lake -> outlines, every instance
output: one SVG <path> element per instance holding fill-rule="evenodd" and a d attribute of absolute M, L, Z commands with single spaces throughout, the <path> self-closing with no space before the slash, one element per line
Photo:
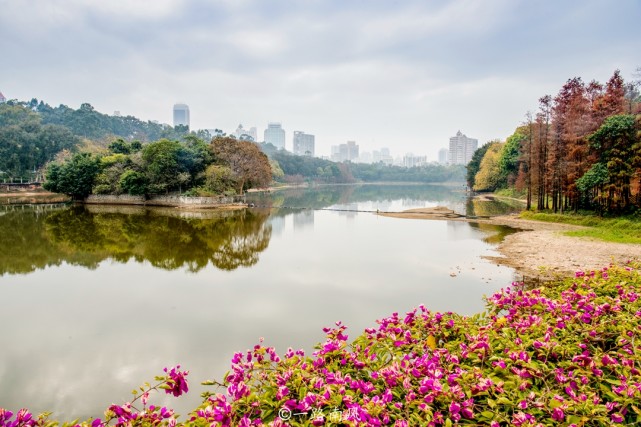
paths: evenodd
<path fill-rule="evenodd" d="M 494 215 L 519 209 L 504 203 L 467 200 L 460 186 L 394 185 L 353 185 L 281 190 L 266 194 L 250 194 L 247 199 L 257 207 L 238 211 L 190 211 L 133 207 L 48 205 L 0 207 L 0 406 L 13 410 L 26 407 L 35 412 L 54 411 L 53 418 L 67 420 L 101 415 L 110 404 L 131 401 L 131 390 L 161 373 L 163 367 L 179 364 L 190 371 L 190 393 L 178 399 L 155 395 L 150 401 L 169 404 L 184 414 L 199 403 L 203 379 L 222 379 L 233 353 L 251 348 L 262 337 L 281 354 L 289 347 L 311 351 L 324 337 L 321 329 L 341 319 L 353 338 L 382 317 L 411 310 L 421 304 L 432 310 L 471 314 L 484 310 L 483 298 L 514 281 L 514 271 L 483 260 L 482 255 L 495 255 L 495 243 L 510 229 L 464 222 L 397 219 L 378 216 L 371 211 L 393 211 L 442 205 L 468 215 Z"/>

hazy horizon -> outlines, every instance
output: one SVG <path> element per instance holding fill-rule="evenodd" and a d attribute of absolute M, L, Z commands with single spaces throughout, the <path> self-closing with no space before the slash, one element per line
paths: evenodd
<path fill-rule="evenodd" d="M 357 2 L 227 1 L 182 0 L 93 2 L 86 0 L 61 2 L 0 0 L 0 49 L 3 63 L 0 90 L 8 99 L 41 99 L 53 106 L 64 104 L 76 109 L 85 101 L 106 115 L 115 113 L 172 124 L 172 106 L 180 101 L 190 106 L 191 129 L 221 129 L 230 134 L 239 125 L 257 128 L 259 141 L 269 121 L 281 122 L 287 133 L 286 149 L 291 150 L 293 130 L 301 130 L 316 136 L 316 155 L 330 155 L 330 147 L 353 139 L 365 152 L 387 146 L 396 157 L 411 152 L 433 160 L 458 130 L 482 143 L 492 139 L 506 139 L 524 119 L 527 111 L 537 109 L 537 99 L 546 94 L 555 95 L 567 79 L 577 76 L 588 82 L 594 79 L 604 83 L 617 68 L 628 81 L 639 63 L 633 52 L 641 51 L 638 23 L 641 13 L 641 3 L 629 0 L 614 3 L 603 0 L 535 3 L 499 0 L 476 2 L 470 0 L 392 3 L 384 1 Z"/>

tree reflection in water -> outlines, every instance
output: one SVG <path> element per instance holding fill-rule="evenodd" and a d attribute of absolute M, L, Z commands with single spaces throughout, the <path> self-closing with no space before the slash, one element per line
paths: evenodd
<path fill-rule="evenodd" d="M 124 263 L 133 259 L 140 263 L 146 261 L 156 267 L 170 270 L 184 268 L 191 272 L 199 271 L 210 263 L 220 269 L 227 270 L 252 266 L 258 262 L 259 254 L 267 248 L 271 237 L 271 227 L 266 221 L 269 213 L 257 210 L 217 211 L 182 211 L 174 209 L 103 206 L 75 206 L 46 212 L 28 211 L 13 212 L 7 211 L 0 218 L 0 232 L 3 242 L 0 249 L 0 274 L 13 274 L 26 273 L 52 265 L 58 265 L 64 262 L 92 269 L 97 267 L 100 262 L 109 259 Z"/>

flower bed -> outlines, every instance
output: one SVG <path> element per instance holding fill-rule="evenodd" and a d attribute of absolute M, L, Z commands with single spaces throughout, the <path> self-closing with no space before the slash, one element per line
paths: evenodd
<path fill-rule="evenodd" d="M 325 330 L 327 338 L 311 357 L 290 349 L 280 358 L 272 348 L 257 344 L 250 352 L 234 354 L 230 371 L 220 383 L 213 381 L 206 383 L 220 388 L 221 393 L 205 393 L 202 405 L 181 420 L 169 409 L 147 404 L 150 391 L 161 390 L 177 396 L 187 391 L 186 372 L 177 367 L 166 371 L 155 386 L 142 386 L 131 403 L 110 406 L 103 419 L 84 421 L 83 426 L 102 427 L 106 425 L 127 426 L 189 425 L 202 426 L 300 426 L 304 425 L 395 426 L 487 425 L 492 426 L 574 426 L 641 425 L 641 299 L 641 263 L 630 263 L 626 266 L 613 266 L 594 272 L 577 272 L 576 276 L 527 291 L 518 282 L 488 298 L 486 312 L 470 317 L 460 316 L 454 313 L 433 313 L 422 306 L 402 316 L 396 314 L 378 321 L 378 328 L 369 329 L 350 343 L 341 322 Z M 14 415 L 0 408 L 0 426 L 17 427 L 53 424 L 45 414 L 35 418 L 24 409 Z"/>

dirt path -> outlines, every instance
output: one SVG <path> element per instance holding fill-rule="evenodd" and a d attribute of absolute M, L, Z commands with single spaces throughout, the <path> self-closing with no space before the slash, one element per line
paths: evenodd
<path fill-rule="evenodd" d="M 500 264 L 515 268 L 520 275 L 544 279 L 551 278 L 558 274 L 571 274 L 578 270 L 599 269 L 613 262 L 622 263 L 630 259 L 641 259 L 641 245 L 613 243 L 592 239 L 566 236 L 561 233 L 565 231 L 583 228 L 572 225 L 525 220 L 514 216 L 500 216 L 487 219 L 470 219 L 460 216 L 445 208 L 430 208 L 426 209 L 414 209 L 401 213 L 379 214 L 399 218 L 429 219 L 475 222 L 510 226 L 523 231 L 508 235 L 498 246 L 499 256 L 486 258 Z"/>

